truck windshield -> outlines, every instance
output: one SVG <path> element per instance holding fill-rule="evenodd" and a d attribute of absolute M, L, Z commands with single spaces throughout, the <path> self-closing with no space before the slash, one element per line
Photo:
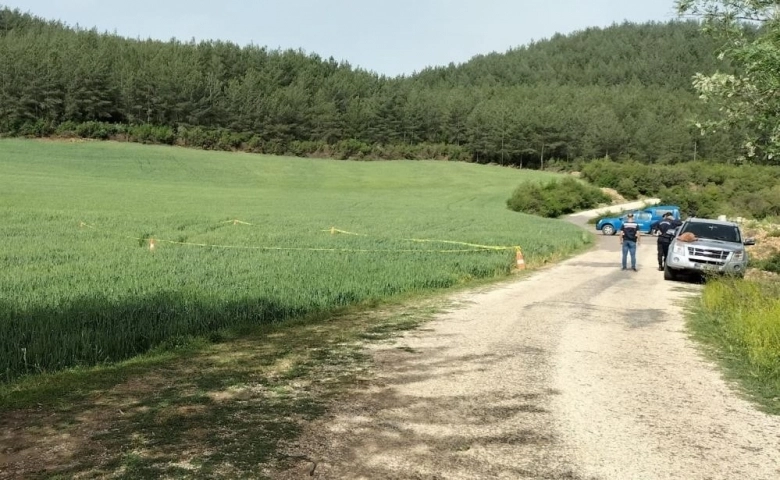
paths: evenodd
<path fill-rule="evenodd" d="M 734 226 L 726 225 L 702 223 L 689 223 L 683 230 L 681 233 L 689 232 L 694 234 L 696 237 L 701 238 L 719 240 L 729 242 L 741 243 L 741 236 L 738 228 Z"/>

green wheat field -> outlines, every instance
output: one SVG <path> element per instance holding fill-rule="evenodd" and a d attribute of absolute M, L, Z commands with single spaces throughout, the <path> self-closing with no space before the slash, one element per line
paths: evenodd
<path fill-rule="evenodd" d="M 284 320 L 360 304 L 371 304 L 395 296 L 449 288 L 478 279 L 507 276 L 514 264 L 515 246 L 520 246 L 529 265 L 539 264 L 581 249 L 592 240 L 589 234 L 564 222 L 533 217 L 509 211 L 504 202 L 521 182 L 549 180 L 552 174 L 462 163 L 425 161 L 362 162 L 274 157 L 106 142 L 70 143 L 4 139 L 0 143 L 0 215 L 3 233 L 0 259 L 0 381 L 9 381 L 26 374 L 121 360 L 190 336 L 206 336 L 224 328 Z M 506 247 L 492 249 L 472 245 Z"/>

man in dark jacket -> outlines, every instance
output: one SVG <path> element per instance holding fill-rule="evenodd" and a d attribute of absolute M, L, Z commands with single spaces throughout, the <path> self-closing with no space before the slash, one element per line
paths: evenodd
<path fill-rule="evenodd" d="M 671 213 L 667 212 L 660 221 L 655 223 L 651 228 L 659 232 L 657 241 L 658 259 L 658 267 L 659 271 L 663 271 L 664 269 L 665 262 L 674 233 L 676 227 L 679 226 L 679 222 L 675 221 Z"/>
<path fill-rule="evenodd" d="M 633 213 L 629 213 L 620 231 L 620 238 L 622 249 L 622 270 L 627 270 L 627 257 L 630 253 L 631 261 L 631 267 L 632 271 L 637 271 L 636 264 L 636 250 L 640 240 L 639 228 L 637 223 L 635 222 Z"/>

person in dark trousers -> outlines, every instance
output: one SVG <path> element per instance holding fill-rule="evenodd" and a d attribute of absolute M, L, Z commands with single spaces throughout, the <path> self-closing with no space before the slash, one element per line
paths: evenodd
<path fill-rule="evenodd" d="M 659 271 L 663 271 L 664 269 L 665 262 L 674 233 L 676 227 L 679 226 L 677 221 L 674 220 L 671 212 L 666 212 L 661 220 L 652 225 L 652 229 L 658 232 L 657 246 L 658 254 L 658 267 Z"/>
<path fill-rule="evenodd" d="M 631 269 L 636 272 L 636 250 L 640 240 L 638 224 L 634 220 L 634 215 L 629 213 L 626 220 L 620 230 L 620 238 L 622 249 L 622 270 L 627 270 L 627 257 L 630 253 L 631 259 Z"/>

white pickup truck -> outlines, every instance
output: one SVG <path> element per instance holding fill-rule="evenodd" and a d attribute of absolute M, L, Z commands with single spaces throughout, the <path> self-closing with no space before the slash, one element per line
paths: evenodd
<path fill-rule="evenodd" d="M 670 245 L 664 271 L 664 279 L 673 280 L 681 273 L 702 273 L 726 274 L 744 277 L 749 259 L 745 246 L 756 244 L 753 239 L 744 239 L 738 224 L 726 221 L 696 218 L 687 219 L 677 230 Z"/>

